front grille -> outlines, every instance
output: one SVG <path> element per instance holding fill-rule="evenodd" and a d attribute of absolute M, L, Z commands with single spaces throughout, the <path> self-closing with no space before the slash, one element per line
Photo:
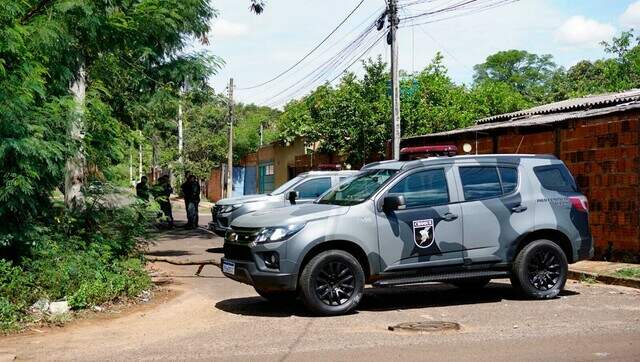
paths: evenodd
<path fill-rule="evenodd" d="M 224 255 L 226 259 L 242 261 L 253 261 L 253 259 L 250 248 L 248 246 L 233 244 L 225 243 L 223 247 Z"/>

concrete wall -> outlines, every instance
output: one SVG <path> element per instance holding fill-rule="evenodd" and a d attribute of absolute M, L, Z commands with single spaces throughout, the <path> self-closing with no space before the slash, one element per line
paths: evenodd
<path fill-rule="evenodd" d="M 281 144 L 275 144 L 273 147 L 274 152 L 275 176 L 275 186 L 277 187 L 289 180 L 289 167 L 294 168 L 296 156 L 305 154 L 305 147 L 302 139 L 298 138 L 288 146 Z"/>
<path fill-rule="evenodd" d="M 597 255 L 618 258 L 630 255 L 640 259 L 640 111 L 629 111 L 603 117 L 568 121 L 551 126 L 489 131 L 477 136 L 478 153 L 527 153 L 554 154 L 564 161 L 574 176 L 582 192 L 586 193 L 590 203 L 590 224 L 595 243 Z M 449 138 L 423 138 L 403 140 L 402 146 L 455 144 L 460 151 L 464 142 L 474 146 L 472 153 L 476 151 L 476 134 L 463 133 Z"/>

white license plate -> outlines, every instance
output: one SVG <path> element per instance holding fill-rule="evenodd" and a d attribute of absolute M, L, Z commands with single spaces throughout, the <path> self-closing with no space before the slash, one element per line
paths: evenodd
<path fill-rule="evenodd" d="M 235 263 L 233 262 L 228 261 L 224 261 L 222 267 L 222 268 L 223 273 L 234 275 L 235 275 Z"/>

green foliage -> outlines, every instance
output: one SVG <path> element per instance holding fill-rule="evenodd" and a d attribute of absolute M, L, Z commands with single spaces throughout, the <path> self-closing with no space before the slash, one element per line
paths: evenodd
<path fill-rule="evenodd" d="M 15 329 L 28 320 L 27 308 L 42 297 L 52 301 L 66 299 L 74 309 L 79 309 L 125 297 L 135 297 L 150 286 L 150 280 L 144 269 L 144 264 L 139 254 L 137 239 L 144 235 L 154 215 L 142 202 L 123 206 L 124 199 L 117 195 L 112 187 L 93 183 L 85 192 L 86 198 L 84 207 L 72 212 L 60 207 L 54 207 L 49 225 L 32 234 L 30 256 L 22 258 L 16 265 L 0 258 L 0 329 Z"/>
<path fill-rule="evenodd" d="M 640 268 L 626 268 L 618 270 L 614 273 L 614 274 L 621 277 L 628 278 L 633 278 L 640 279 Z"/>

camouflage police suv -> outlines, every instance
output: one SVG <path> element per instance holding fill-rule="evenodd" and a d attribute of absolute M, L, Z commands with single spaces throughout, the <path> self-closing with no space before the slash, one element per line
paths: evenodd
<path fill-rule="evenodd" d="M 564 164 L 553 156 L 521 155 L 476 156 L 439 157 L 405 162 L 387 161 L 366 166 L 359 175 L 331 190 L 314 203 L 251 213 L 235 219 L 225 237 L 222 272 L 230 278 L 254 286 L 260 295 L 272 301 L 285 301 L 299 296 L 312 312 L 328 315 L 346 313 L 359 305 L 366 282 L 380 288 L 432 282 L 447 282 L 463 288 L 483 287 L 493 278 L 511 277 L 512 285 L 529 297 L 539 299 L 556 297 L 564 287 L 569 263 L 592 257 L 593 249 L 589 228 L 587 200 L 577 189 L 573 178 Z"/>

